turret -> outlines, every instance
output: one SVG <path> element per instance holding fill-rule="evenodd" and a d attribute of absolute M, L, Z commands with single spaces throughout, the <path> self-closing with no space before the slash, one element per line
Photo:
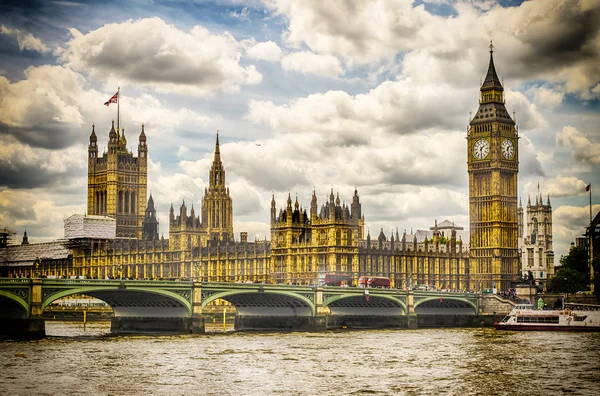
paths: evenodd
<path fill-rule="evenodd" d="M 275 222 L 276 220 L 276 203 L 274 197 L 274 192 L 272 196 L 272 197 L 270 213 L 271 213 L 271 222 Z"/>
<path fill-rule="evenodd" d="M 318 207 L 317 199 L 315 190 L 313 190 L 313 193 L 311 201 L 310 212 L 311 220 L 312 220 L 316 219 L 317 215 L 317 211 Z"/>
<path fill-rule="evenodd" d="M 330 220 L 334 220 L 335 218 L 335 197 L 333 192 L 333 188 L 332 187 L 331 192 L 329 198 L 329 218 Z"/>
<path fill-rule="evenodd" d="M 438 229 L 437 219 L 435 219 L 435 223 L 433 231 L 433 243 L 438 244 L 440 240 L 440 233 Z"/>
<path fill-rule="evenodd" d="M 138 157 L 142 164 L 145 166 L 147 162 L 147 155 L 148 151 L 147 142 L 146 136 L 144 130 L 144 125 L 142 122 L 141 127 L 141 132 L 139 136 L 138 149 Z"/>
<path fill-rule="evenodd" d="M 89 165 L 95 164 L 95 160 L 98 156 L 97 135 L 96 137 L 95 130 L 95 124 L 93 124 L 92 127 L 92 132 L 89 139 L 89 144 L 88 151 L 89 155 L 88 157 L 89 161 Z"/>
<path fill-rule="evenodd" d="M 144 218 L 142 224 L 142 238 L 151 240 L 158 239 L 158 232 L 159 224 L 158 220 L 156 216 L 156 211 L 154 206 L 154 202 L 151 193 L 150 195 L 147 204 Z"/>
<path fill-rule="evenodd" d="M 109 137 L 108 148 L 109 154 L 113 154 L 116 153 L 118 146 L 118 136 L 117 132 L 114 127 L 114 120 L 112 120 L 112 124 L 111 129 L 109 132 Z"/>
<path fill-rule="evenodd" d="M 354 193 L 351 206 L 351 218 L 357 220 L 361 219 L 361 205 L 359 199 L 358 193 L 357 192 L 357 188 L 355 187 Z"/>
<path fill-rule="evenodd" d="M 286 210 L 289 216 L 292 212 L 292 204 L 291 195 L 289 192 L 288 195 Z"/>

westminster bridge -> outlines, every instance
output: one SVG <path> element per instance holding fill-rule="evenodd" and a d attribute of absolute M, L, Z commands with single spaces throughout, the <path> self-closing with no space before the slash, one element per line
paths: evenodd
<path fill-rule="evenodd" d="M 44 336 L 45 330 L 42 312 L 54 301 L 75 294 L 87 295 L 105 301 L 114 311 L 111 326 L 111 333 L 161 332 L 204 333 L 203 309 L 218 299 L 227 301 L 236 308 L 235 330 L 322 330 L 345 327 L 375 328 L 379 327 L 458 326 L 481 325 L 491 309 L 486 309 L 486 296 L 480 294 L 345 287 L 329 287 L 244 283 L 207 283 L 187 281 L 166 281 L 21 278 L 0 278 L 0 334 Z M 510 303 L 493 296 L 497 301 L 493 302 L 494 311 L 510 311 Z"/>

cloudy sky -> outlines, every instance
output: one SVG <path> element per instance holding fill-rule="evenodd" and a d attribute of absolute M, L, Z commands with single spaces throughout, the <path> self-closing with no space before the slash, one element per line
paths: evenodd
<path fill-rule="evenodd" d="M 468 228 L 468 179 L 466 169 L 466 133 L 470 111 L 477 111 L 479 87 L 489 61 L 488 43 L 493 39 L 496 68 L 505 85 L 507 110 L 515 112 L 520 134 L 519 193 L 524 202 L 540 188 L 545 200 L 549 193 L 554 212 L 554 247 L 558 259 L 589 220 L 589 198 L 583 188 L 591 182 L 596 213 L 600 206 L 600 0 L 340 0 L 86 1 L 12 1 L 0 4 L 0 227 L 7 226 L 38 241 L 62 237 L 63 218 L 86 210 L 87 144 L 94 122 L 100 148 L 106 147 L 111 119 L 116 118 L 116 105 L 102 106 L 121 87 L 121 122 L 133 150 L 143 122 L 150 151 L 149 187 L 159 210 L 161 233 L 168 234 L 168 209 L 172 201 L 177 208 L 183 199 L 199 208 L 211 163 L 216 131 L 220 130 L 221 150 L 234 205 L 234 232 L 249 231 L 249 237 L 268 238 L 269 203 L 273 192 L 279 208 L 286 202 L 288 192 L 307 208 L 314 188 L 321 205 L 332 187 L 347 204 L 356 185 L 370 232 L 422 229 L 446 218 Z"/>

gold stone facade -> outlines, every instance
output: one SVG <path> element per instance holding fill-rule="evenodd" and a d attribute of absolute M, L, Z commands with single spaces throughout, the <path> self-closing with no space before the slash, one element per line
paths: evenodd
<path fill-rule="evenodd" d="M 488 71 L 480 91 L 479 109 L 471 121 L 467 138 L 467 150 L 469 182 L 470 252 L 469 278 L 471 288 L 489 288 L 496 287 L 506 291 L 519 273 L 517 199 L 518 191 L 517 179 L 518 169 L 518 135 L 515 123 L 505 108 L 504 90 L 495 70 L 493 59 L 493 49 L 491 45 L 490 60 Z"/>
<path fill-rule="evenodd" d="M 87 214 L 92 215 L 110 216 L 116 219 L 117 224 L 116 235 L 120 237 L 138 238 L 142 236 L 142 223 L 146 207 L 147 185 L 147 157 L 148 149 L 143 125 L 139 136 L 138 157 L 134 157 L 132 152 L 127 149 L 127 141 L 125 135 L 125 128 L 121 131 L 114 129 L 114 120 L 109 134 L 108 151 L 99 156 L 95 126 L 93 128 L 88 148 L 88 183 Z"/>

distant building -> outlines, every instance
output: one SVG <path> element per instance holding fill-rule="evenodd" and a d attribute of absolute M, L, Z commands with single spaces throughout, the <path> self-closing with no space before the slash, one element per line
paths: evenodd
<path fill-rule="evenodd" d="M 554 255 L 552 243 L 552 209 L 549 196 L 545 205 L 542 196 L 538 194 L 532 206 L 530 197 L 526 208 L 526 229 L 523 233 L 523 207 L 519 203 L 519 223 L 520 227 L 519 234 L 522 238 L 520 242 L 521 254 L 521 272 L 525 277 L 531 272 L 535 279 L 536 283 L 540 288 L 545 289 L 548 279 L 554 275 Z"/>

